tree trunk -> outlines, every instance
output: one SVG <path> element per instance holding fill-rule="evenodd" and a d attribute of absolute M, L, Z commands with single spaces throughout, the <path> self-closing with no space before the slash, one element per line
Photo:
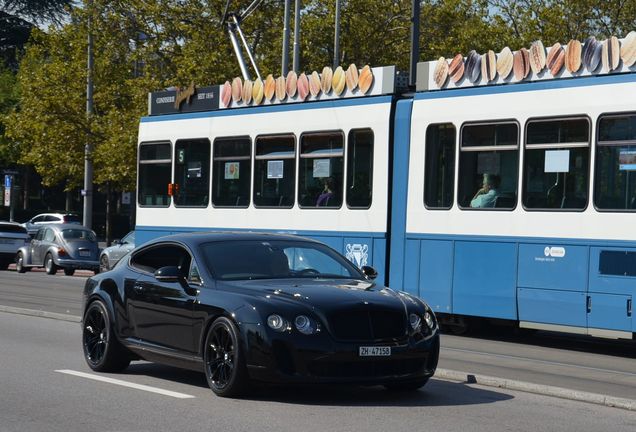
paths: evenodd
<path fill-rule="evenodd" d="M 111 203 L 112 199 L 111 186 L 109 181 L 106 186 L 106 199 L 105 232 L 105 238 L 106 244 L 110 246 L 111 242 Z"/>
<path fill-rule="evenodd" d="M 73 193 L 71 190 L 67 190 L 66 192 L 65 209 L 66 212 L 70 212 L 72 211 L 72 207 Z"/>

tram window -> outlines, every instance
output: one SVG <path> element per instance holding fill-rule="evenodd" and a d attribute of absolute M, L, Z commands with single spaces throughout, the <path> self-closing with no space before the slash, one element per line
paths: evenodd
<path fill-rule="evenodd" d="M 372 200 L 373 160 L 373 152 L 374 136 L 372 130 L 368 129 L 358 129 L 349 131 L 348 140 L 347 173 L 347 185 L 346 189 L 347 193 L 347 205 L 352 208 L 369 208 L 371 204 Z"/>
<path fill-rule="evenodd" d="M 170 203 L 170 197 L 168 194 L 168 186 L 171 182 L 171 169 L 172 163 L 170 143 L 141 143 L 139 150 L 138 183 L 138 204 L 144 206 L 167 207 Z"/>
<path fill-rule="evenodd" d="M 343 174 L 343 144 L 344 138 L 341 132 L 304 133 L 301 137 L 299 172 L 299 184 L 298 199 L 301 207 L 318 207 L 337 208 L 341 206 L 342 202 Z"/>
<path fill-rule="evenodd" d="M 424 202 L 427 208 L 449 209 L 452 205 L 453 199 L 455 161 L 455 152 L 456 130 L 453 124 L 449 123 L 437 124 L 428 126 L 426 134 L 425 173 Z"/>
<path fill-rule="evenodd" d="M 601 117 L 599 121 L 594 186 L 594 201 L 596 208 L 605 210 L 636 211 L 636 113 L 629 114 L 609 115 Z"/>
<path fill-rule="evenodd" d="M 495 208 L 512 209 L 516 206 L 517 194 L 519 147 L 519 128 L 516 122 L 500 122 L 496 123 L 465 124 L 461 130 L 461 140 L 458 183 L 458 201 L 460 208 Z"/>
<path fill-rule="evenodd" d="M 587 118 L 532 120 L 527 123 L 524 163 L 523 190 L 522 198 L 524 207 L 528 209 L 555 209 L 582 210 L 587 206 L 588 196 L 590 145 L 590 124 Z"/>
<path fill-rule="evenodd" d="M 250 200 L 251 168 L 251 142 L 249 137 L 232 137 L 228 138 L 219 138 L 214 141 L 213 160 L 212 202 L 214 206 L 223 207 L 239 207 L 244 208 L 249 206 Z"/>
<path fill-rule="evenodd" d="M 177 186 L 174 195 L 175 206 L 207 207 L 209 200 L 209 185 L 210 141 L 207 139 L 198 139 L 194 140 L 180 140 L 175 143 L 175 157 L 174 180 Z"/>
<path fill-rule="evenodd" d="M 277 136 L 265 136 L 257 137 L 255 141 L 255 155 L 254 186 L 253 198 L 255 206 L 272 207 L 281 207 L 290 208 L 294 205 L 295 183 L 295 137 L 291 135 L 279 135 Z"/>

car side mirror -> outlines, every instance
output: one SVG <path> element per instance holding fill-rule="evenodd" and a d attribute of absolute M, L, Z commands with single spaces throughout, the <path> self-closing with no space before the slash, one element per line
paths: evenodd
<path fill-rule="evenodd" d="M 115 239 L 112 241 L 112 245 L 117 245 L 121 244 L 121 243 L 120 239 Z"/>
<path fill-rule="evenodd" d="M 178 282 L 181 277 L 180 269 L 176 266 L 166 266 L 158 269 L 154 272 L 154 276 L 157 281 L 164 282 Z"/>
<path fill-rule="evenodd" d="M 378 277 L 378 273 L 373 267 L 369 266 L 362 266 L 361 270 L 365 277 L 370 280 L 374 280 Z"/>

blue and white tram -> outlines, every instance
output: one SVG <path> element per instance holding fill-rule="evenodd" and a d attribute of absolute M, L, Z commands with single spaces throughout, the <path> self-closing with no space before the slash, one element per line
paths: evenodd
<path fill-rule="evenodd" d="M 286 103 L 273 104 L 268 102 L 256 107 L 235 100 L 236 108 L 166 115 L 150 115 L 141 119 L 139 135 L 138 196 L 136 235 L 140 244 L 159 235 L 194 230 L 255 230 L 295 233 L 323 241 L 347 256 L 359 266 L 374 266 L 382 281 L 385 277 L 388 230 L 389 167 L 395 67 L 373 69 L 375 83 L 367 95 L 346 89 L 341 97 L 323 95 L 312 102 L 298 103 L 298 97 L 286 97 Z M 174 102 L 175 96 L 164 96 L 165 92 L 151 95 L 151 103 Z M 219 92 L 204 97 L 218 101 Z"/>
<path fill-rule="evenodd" d="M 633 67 L 624 74 L 570 77 L 566 71 L 561 78 L 506 85 L 463 86 L 450 90 L 418 92 L 412 102 L 409 139 L 406 175 L 393 181 L 408 184 L 402 238 L 392 239 L 390 286 L 400 286 L 425 298 L 438 313 L 446 314 L 454 324 L 464 325 L 468 316 L 516 321 L 521 327 L 571 332 L 614 338 L 632 338 L 636 328 L 632 306 L 636 288 L 636 214 L 636 75 Z M 481 206 L 476 194 L 489 178 L 497 178 L 497 197 L 487 207 Z M 434 87 L 433 83 L 425 82 L 421 87 Z"/>
<path fill-rule="evenodd" d="M 348 256 L 357 266 L 371 265 L 378 270 L 380 282 L 424 297 L 445 323 L 462 328 L 472 317 L 507 321 L 526 328 L 556 330 L 604 337 L 633 339 L 636 329 L 632 305 L 636 290 L 636 231 L 632 230 L 636 201 L 636 65 L 576 72 L 543 70 L 525 77 L 497 77 L 494 81 L 440 80 L 434 72 L 435 61 L 418 64 L 417 92 L 404 94 L 396 89 L 394 67 L 372 69 L 375 81 L 368 93 L 346 88 L 341 96 L 325 93 L 302 102 L 297 95 L 255 106 L 233 97 L 228 107 L 220 103 L 222 86 L 190 92 L 194 104 L 214 101 L 212 108 L 183 109 L 181 104 L 188 97 L 170 91 L 150 94 L 150 115 L 140 120 L 136 233 L 140 244 L 159 235 L 194 230 L 253 230 L 296 233 L 321 240 Z M 162 105 L 176 104 L 163 115 Z"/>

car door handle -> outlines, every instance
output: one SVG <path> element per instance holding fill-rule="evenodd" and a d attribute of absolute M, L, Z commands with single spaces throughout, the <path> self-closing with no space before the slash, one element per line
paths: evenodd
<path fill-rule="evenodd" d="M 627 316 L 630 317 L 632 316 L 632 299 L 628 299 L 627 302 Z"/>
<path fill-rule="evenodd" d="M 141 293 L 144 289 L 143 285 L 135 284 L 133 287 L 134 291 L 138 293 Z"/>

